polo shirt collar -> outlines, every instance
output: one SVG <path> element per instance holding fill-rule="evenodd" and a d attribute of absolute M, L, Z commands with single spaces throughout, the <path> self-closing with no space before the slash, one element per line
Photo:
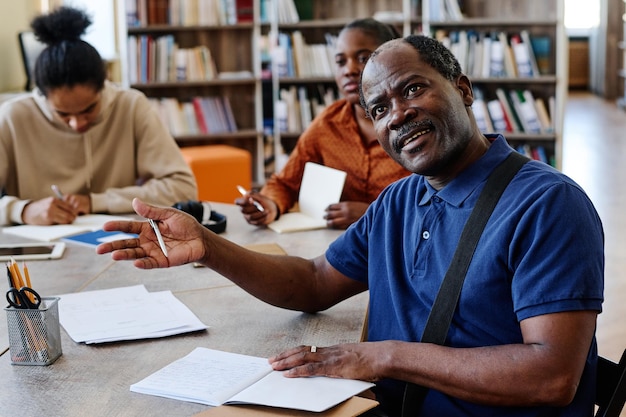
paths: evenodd
<path fill-rule="evenodd" d="M 420 206 L 428 204 L 435 195 L 453 206 L 458 207 L 470 196 L 475 189 L 485 182 L 488 177 L 495 168 L 506 159 L 510 152 L 514 151 L 508 144 L 503 136 L 499 134 L 485 134 L 491 145 L 485 154 L 474 163 L 462 172 L 441 190 L 436 190 L 423 178 L 422 184 L 424 185 L 425 191 L 419 203 Z"/>

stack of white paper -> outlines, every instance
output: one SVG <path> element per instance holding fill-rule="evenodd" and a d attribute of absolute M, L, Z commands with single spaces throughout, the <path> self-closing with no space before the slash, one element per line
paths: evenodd
<path fill-rule="evenodd" d="M 59 308 L 60 323 L 74 342 L 96 343 L 161 337 L 206 329 L 207 327 L 181 302 L 169 291 L 149 293 L 143 285 L 60 295 Z"/>

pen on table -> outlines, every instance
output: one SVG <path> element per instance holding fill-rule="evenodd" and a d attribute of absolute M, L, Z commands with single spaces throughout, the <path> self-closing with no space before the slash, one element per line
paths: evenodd
<path fill-rule="evenodd" d="M 253 204 L 260 212 L 264 212 L 264 207 L 257 201 L 251 198 Z M 249 193 L 248 192 L 243 186 L 239 185 L 237 185 L 238 192 L 239 191 L 242 195 L 243 196 L 244 196 Z"/>
<path fill-rule="evenodd" d="M 149 222 L 156 235 L 160 248 L 167 259 L 168 255 L 166 247 L 159 229 L 155 221 L 151 219 L 148 219 Z"/>
<path fill-rule="evenodd" d="M 63 193 L 61 191 L 57 185 L 53 184 L 52 186 L 51 184 L 51 188 L 57 198 L 62 200 L 64 197 Z"/>

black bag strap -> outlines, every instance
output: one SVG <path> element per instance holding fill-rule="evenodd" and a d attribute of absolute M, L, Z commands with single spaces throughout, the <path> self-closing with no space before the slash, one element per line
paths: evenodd
<path fill-rule="evenodd" d="M 471 260 L 481 235 L 488 220 L 499 199 L 511 180 L 519 170 L 530 159 L 517 152 L 513 151 L 490 175 L 463 230 L 457 247 L 450 265 L 443 280 L 428 318 L 421 340 L 424 343 L 444 344 L 453 315 L 457 305 L 463 283 Z M 402 408 L 402 417 L 413 417 L 418 415 L 428 388 L 415 384 L 407 383 L 404 394 Z"/>

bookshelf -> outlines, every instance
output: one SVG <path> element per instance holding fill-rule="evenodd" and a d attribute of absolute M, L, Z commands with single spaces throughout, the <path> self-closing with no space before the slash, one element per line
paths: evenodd
<path fill-rule="evenodd" d="M 176 107 L 171 101 L 178 103 L 181 114 L 178 119 L 182 126 L 171 128 L 170 119 L 174 118 L 173 111 L 163 110 L 161 114 L 180 147 L 208 144 L 227 144 L 248 150 L 253 156 L 253 182 L 264 183 L 264 167 L 260 55 L 256 42 L 260 36 L 259 12 L 259 0 L 206 1 L 144 0 L 118 0 L 118 15 L 122 79 L 122 84 L 142 91 L 157 105 L 167 101 L 169 110 Z M 218 107 L 205 107 L 202 113 L 186 112 L 194 101 L 202 101 L 214 105 L 217 98 Z M 231 123 L 224 128 L 214 128 L 218 122 L 228 118 L 232 116 Z M 220 7 L 229 4 L 228 8 Z"/>
<path fill-rule="evenodd" d="M 270 65 L 271 78 L 267 82 L 271 84 L 271 95 L 264 101 L 272 106 L 273 134 L 269 139 L 268 147 L 272 149 L 273 154 L 278 156 L 290 153 L 300 134 L 307 126 L 310 121 L 326 104 L 338 98 L 334 77 L 334 49 L 331 43 L 345 25 L 355 19 L 374 16 L 395 26 L 400 33 L 409 33 L 411 24 L 419 24 L 419 10 L 417 0 L 364 0 L 356 1 L 334 0 L 292 0 L 298 15 L 290 16 L 280 11 L 286 1 L 270 1 L 274 16 L 283 16 L 277 19 L 271 19 L 270 25 L 265 27 L 262 34 L 270 39 L 269 44 L 278 46 L 278 54 L 272 54 L 273 60 Z M 298 65 L 298 51 L 311 48 L 327 48 L 327 56 L 312 54 L 317 58 L 303 59 L 305 63 L 319 64 L 326 60 L 326 64 L 311 68 L 305 65 Z M 293 59 L 294 70 L 289 70 L 290 64 L 286 56 Z M 268 167 L 268 174 L 281 166 L 277 165 Z"/>
<path fill-rule="evenodd" d="M 536 132 L 517 131 L 504 133 L 512 146 L 542 147 L 557 169 L 561 167 L 561 142 L 564 106 L 567 90 L 567 41 L 563 24 L 563 0 L 520 0 L 515 2 L 494 0 L 377 0 L 187 0 L 118 0 L 118 13 L 122 78 L 124 84 L 139 89 L 153 99 L 174 98 L 183 103 L 197 98 L 226 97 L 230 102 L 237 130 L 208 133 L 196 132 L 179 133 L 174 136 L 181 146 L 215 143 L 224 143 L 250 150 L 253 155 L 254 182 L 260 186 L 271 173 L 280 168 L 277 158 L 290 152 L 309 119 L 315 116 L 315 102 L 322 106 L 325 100 L 334 100 L 337 94 L 332 70 L 335 62 L 330 61 L 330 71 L 301 71 L 293 61 L 294 71 L 286 72 L 291 54 L 278 47 L 285 38 L 293 43 L 294 35 L 306 45 L 317 45 L 317 52 L 337 35 L 343 26 L 354 19 L 373 16 L 392 24 L 403 34 L 424 33 L 434 36 L 453 33 L 503 33 L 509 42 L 512 36 L 525 32 L 533 41 L 547 45 L 547 54 L 535 53 L 540 72 L 533 77 L 478 75 L 470 75 L 473 84 L 487 102 L 496 99 L 498 90 L 528 92 L 535 98 L 541 98 L 551 121 L 551 128 Z M 130 66 L 137 65 L 130 60 L 127 39 L 142 36 L 157 39 L 170 35 L 181 49 L 203 46 L 209 50 L 218 75 L 201 79 L 180 79 L 138 78 L 130 81 Z M 228 21 L 208 21 L 200 11 L 186 21 L 179 12 L 174 14 L 175 23 L 163 22 L 168 13 L 153 13 L 149 24 L 146 9 L 137 23 L 127 18 L 129 3 L 141 9 L 143 3 L 164 4 L 212 3 L 232 3 L 235 17 Z M 460 4 L 461 17 L 443 13 Z M 289 122 L 284 113 L 300 118 L 298 122 Z M 307 103 L 310 111 L 303 113 L 300 101 Z M 245 11 L 243 19 L 237 20 L 237 11 Z M 319 63 L 320 58 L 310 58 L 303 61 Z M 295 15 L 284 12 L 290 6 Z M 153 66 L 159 59 L 152 56 Z"/>
<path fill-rule="evenodd" d="M 523 96 L 524 91 L 527 99 L 539 100 L 548 114 L 549 126 L 543 126 L 535 114 L 536 121 L 540 122 L 538 128 L 514 129 L 515 120 L 511 121 L 513 128 L 501 127 L 501 131 L 512 146 L 520 150 L 533 151 L 533 157 L 538 157 L 535 151 L 544 151 L 549 162 L 559 169 L 561 165 L 561 143 L 563 127 L 563 114 L 567 91 L 567 42 L 563 22 L 563 0 L 523 0 L 512 2 L 496 0 L 462 0 L 460 9 L 461 15 L 450 12 L 447 7 L 448 0 L 430 0 L 422 2 L 423 14 L 422 29 L 425 33 L 445 40 L 456 47 L 456 55 L 482 101 L 495 105 L 494 99 L 502 102 L 508 98 L 508 106 L 513 108 L 513 117 L 520 124 L 533 107 L 526 105 L 516 112 L 511 95 Z M 486 57 L 476 45 L 483 44 L 483 49 L 495 47 L 484 46 L 490 39 L 505 47 L 500 52 L 502 58 L 511 57 L 507 64 L 503 59 L 499 73 L 486 64 L 475 66 L 475 62 Z M 537 66 L 535 70 L 526 76 L 520 75 L 520 71 L 527 71 L 527 66 L 518 67 L 515 52 L 515 41 L 519 39 L 521 33 L 527 37 L 520 40 L 526 47 L 530 41 Z M 478 100 L 473 107 L 478 119 L 483 114 L 488 118 L 490 108 L 477 109 L 482 103 Z M 497 128 L 487 121 L 484 131 L 493 132 Z M 493 48 L 490 63 L 494 64 Z"/>

